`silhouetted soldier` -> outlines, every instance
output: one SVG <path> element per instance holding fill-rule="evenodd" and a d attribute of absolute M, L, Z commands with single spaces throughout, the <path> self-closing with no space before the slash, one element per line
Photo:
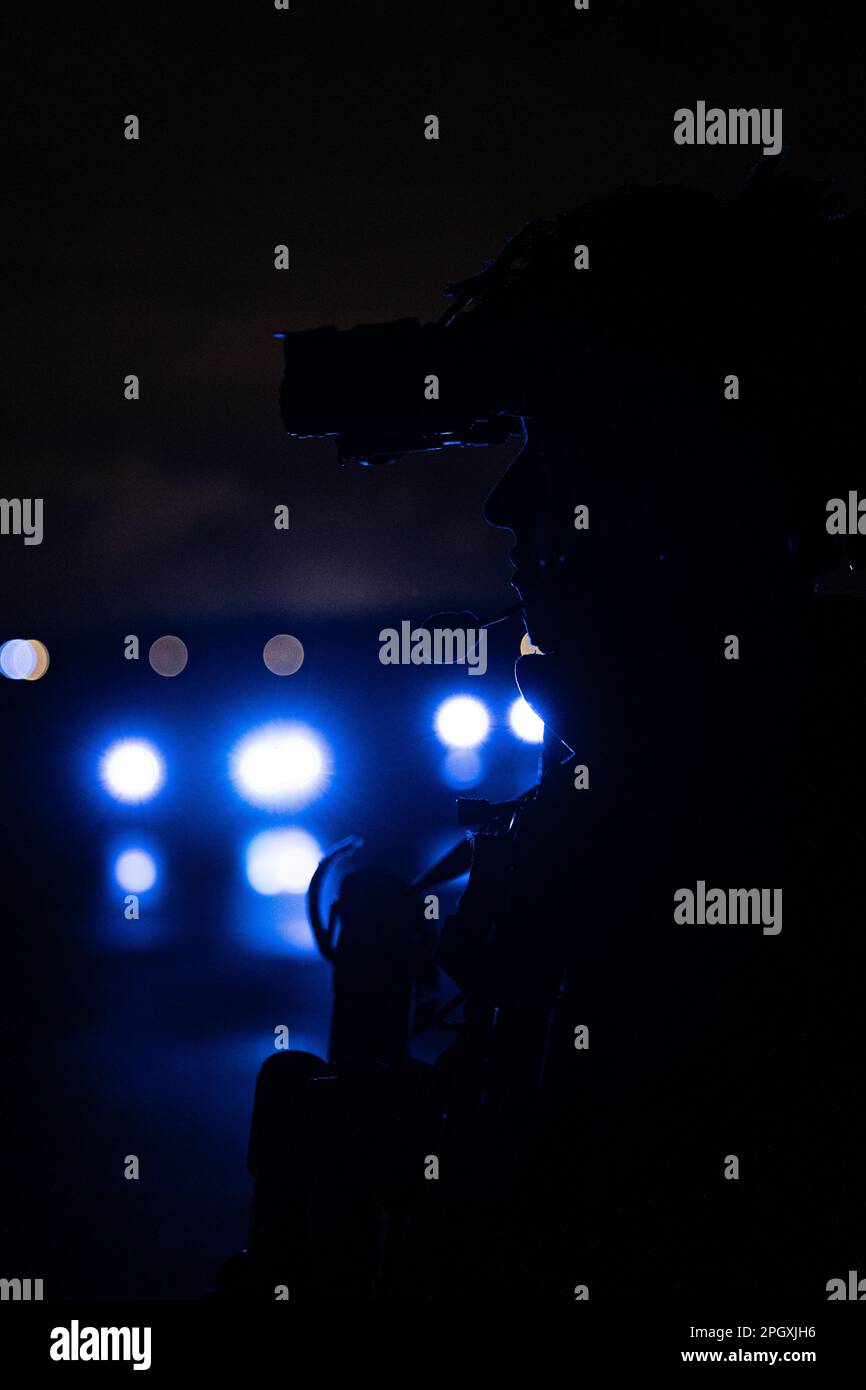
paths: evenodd
<path fill-rule="evenodd" d="M 282 411 L 291 434 L 337 434 L 341 457 L 377 462 L 416 449 L 485 442 L 523 431 L 527 442 L 485 506 L 489 522 L 515 532 L 514 578 L 535 652 L 517 662 L 519 688 L 546 723 L 542 783 L 512 803 L 480 813 L 468 888 L 439 940 L 439 962 L 464 993 L 464 1027 L 425 1085 L 423 1122 L 440 1165 L 439 1182 L 405 1187 L 386 1291 L 398 1296 L 571 1298 L 585 1284 L 591 1297 L 822 1296 L 828 1278 L 863 1261 L 857 1182 L 864 1151 L 854 1107 L 862 1060 L 864 535 L 840 535 L 828 530 L 828 503 L 857 487 L 852 456 L 862 348 L 839 338 L 843 319 L 860 322 L 859 218 L 837 217 L 825 194 L 762 165 L 737 201 L 674 188 L 626 191 L 525 229 L 481 275 L 452 288 L 457 304 L 437 326 L 406 324 L 288 336 Z M 780 913 L 737 925 L 676 919 L 677 892 L 781 890 Z M 439 374 L 442 399 L 426 417 L 411 394 L 428 370 Z M 327 387 L 314 385 L 327 358 Z"/>

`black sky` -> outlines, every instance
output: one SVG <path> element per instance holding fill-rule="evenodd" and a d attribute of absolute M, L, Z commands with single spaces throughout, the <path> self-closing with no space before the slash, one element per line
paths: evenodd
<path fill-rule="evenodd" d="M 4 21 L 3 124 L 7 185 L 2 495 L 45 498 L 45 540 L 38 548 L 0 539 L 0 586 L 15 630 L 149 618 L 169 632 L 186 618 L 251 613 L 346 614 L 506 603 L 509 539 L 481 522 L 480 501 L 509 458 L 508 449 L 413 461 L 387 472 L 338 469 L 332 445 L 289 443 L 276 404 L 282 360 L 272 331 L 441 313 L 443 284 L 475 272 L 523 223 L 628 183 L 675 182 L 735 194 L 755 160 L 754 149 L 680 148 L 673 143 L 673 111 L 696 102 L 783 108 L 785 141 L 797 174 L 840 177 L 850 206 L 862 203 L 862 59 L 843 6 L 802 6 L 798 14 L 747 4 L 625 4 L 594 0 L 585 14 L 565 0 L 509 5 L 293 0 L 287 13 L 250 1 L 232 5 L 67 7 L 57 14 L 31 6 Z M 273 507 L 284 501 L 292 510 L 289 536 L 273 531 Z M 124 402 L 121 383 L 129 371 L 141 377 L 142 400 Z M 273 270 L 273 246 L 285 241 L 292 251 L 289 272 Z M 141 118 L 140 141 L 123 140 L 125 114 Z M 424 116 L 440 117 L 440 141 L 423 139 Z"/>

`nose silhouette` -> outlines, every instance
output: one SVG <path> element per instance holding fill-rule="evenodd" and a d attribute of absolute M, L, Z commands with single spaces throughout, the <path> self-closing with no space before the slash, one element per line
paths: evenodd
<path fill-rule="evenodd" d="M 509 529 L 517 535 L 521 520 L 526 518 L 530 500 L 532 467 L 525 446 L 489 494 L 483 506 L 482 513 L 486 521 L 493 526 L 502 529 Z"/>

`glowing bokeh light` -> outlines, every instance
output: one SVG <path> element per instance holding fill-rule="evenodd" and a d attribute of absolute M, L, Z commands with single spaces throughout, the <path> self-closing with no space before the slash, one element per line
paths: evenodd
<path fill-rule="evenodd" d="M 8 678 L 14 680 L 28 679 L 36 669 L 38 659 L 36 651 L 29 641 L 22 639 L 12 639 L 2 644 L 0 648 L 0 671 Z"/>
<path fill-rule="evenodd" d="M 230 772 L 235 785 L 242 796 L 254 805 L 274 809 L 298 808 L 312 800 L 323 790 L 330 768 L 330 759 L 325 745 L 314 731 L 303 725 L 275 723 L 253 731 L 242 739 L 232 752 L 230 760 Z"/>
<path fill-rule="evenodd" d="M 279 894 L 301 894 L 306 892 L 313 874 L 322 856 L 321 848 L 312 836 L 303 831 L 294 829 L 260 831 L 248 844 L 246 852 L 246 873 L 249 884 L 258 893 L 268 896 Z"/>
<path fill-rule="evenodd" d="M 522 740 L 529 743 L 539 743 L 543 741 L 544 733 L 544 723 L 524 698 L 520 695 L 512 704 L 509 711 L 509 724 L 515 735 Z"/>
<path fill-rule="evenodd" d="M 145 741 L 131 739 L 118 742 L 111 746 L 103 756 L 100 769 L 103 784 L 112 796 L 121 802 L 136 803 L 148 800 L 158 792 L 164 782 L 165 772 L 163 760 L 157 749 Z"/>
<path fill-rule="evenodd" d="M 167 678 L 175 677 L 185 669 L 188 662 L 188 650 L 182 639 L 173 635 L 166 635 L 154 640 L 149 650 L 149 664 L 156 673 Z"/>
<path fill-rule="evenodd" d="M 144 850 L 132 848 L 124 851 L 118 855 L 114 867 L 114 877 L 119 886 L 126 891 L 137 894 L 146 892 L 152 888 L 156 881 L 157 875 L 156 863 L 151 855 Z"/>
<path fill-rule="evenodd" d="M 264 664 L 270 672 L 281 677 L 295 674 L 304 662 L 304 651 L 302 643 L 294 636 L 287 634 L 279 634 L 270 638 L 265 645 L 262 653 Z"/>
<path fill-rule="evenodd" d="M 443 743 L 453 748 L 469 748 L 477 746 L 486 739 L 490 726 L 490 718 L 484 705 L 477 699 L 467 696 L 455 696 L 445 701 L 436 712 L 435 727 L 438 736 Z"/>
<path fill-rule="evenodd" d="M 445 757 L 444 770 L 444 779 L 448 785 L 458 788 L 464 788 L 477 785 L 481 777 L 482 769 L 481 758 L 476 750 L 463 748 L 451 748 Z"/>
<path fill-rule="evenodd" d="M 318 955 L 318 949 L 309 923 L 305 913 L 295 913 L 280 918 L 276 925 L 276 934 L 280 941 L 295 955 Z M 292 1038 L 296 1037 L 293 1032 Z"/>
<path fill-rule="evenodd" d="M 44 676 L 50 664 L 50 656 L 45 645 L 37 639 L 26 639 L 35 654 L 35 662 L 33 670 L 24 678 L 30 682 L 37 681 Z"/>

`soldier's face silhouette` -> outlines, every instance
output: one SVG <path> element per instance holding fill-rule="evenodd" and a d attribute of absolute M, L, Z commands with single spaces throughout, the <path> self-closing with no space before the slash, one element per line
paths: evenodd
<path fill-rule="evenodd" d="M 528 443 L 490 494 L 484 506 L 484 516 L 492 525 L 512 530 L 516 539 L 510 557 L 514 570 L 511 583 L 522 602 L 527 630 L 533 642 L 545 651 L 555 649 L 566 636 L 573 623 L 569 620 L 566 593 L 572 586 L 563 571 L 573 547 L 567 530 L 574 525 L 568 515 L 564 498 L 555 496 L 543 458 L 535 445 Z"/>
<path fill-rule="evenodd" d="M 579 431 L 530 425 L 529 441 L 487 499 L 483 513 L 490 524 L 511 530 L 515 535 L 513 585 L 522 600 L 527 629 L 533 643 L 549 654 L 575 641 L 591 642 L 602 622 L 622 621 L 624 614 L 636 611 L 640 578 L 653 528 L 646 525 L 646 485 L 635 476 L 631 431 L 619 427 L 610 419 L 583 420 Z"/>
<path fill-rule="evenodd" d="M 529 637 L 547 655 L 580 644 L 582 666 L 600 679 L 613 658 L 639 649 L 650 626 L 688 627 L 698 613 L 704 623 L 725 619 L 781 587 L 789 549 L 782 480 L 772 437 L 739 427 L 736 416 L 682 401 L 674 388 L 650 396 L 633 377 L 615 373 L 583 390 L 571 415 L 555 414 L 528 423 L 528 442 L 488 498 L 483 512 L 490 523 L 515 534 L 513 585 L 522 599 Z"/>

